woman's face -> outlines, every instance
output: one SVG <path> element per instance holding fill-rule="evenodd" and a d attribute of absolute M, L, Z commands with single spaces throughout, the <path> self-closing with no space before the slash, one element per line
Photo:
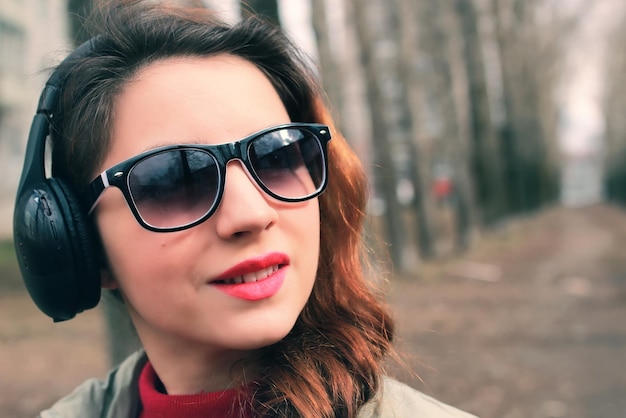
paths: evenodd
<path fill-rule="evenodd" d="M 104 273 L 104 282 L 120 288 L 146 350 L 173 350 L 178 353 L 207 351 L 219 354 L 262 347 L 282 339 L 291 329 L 310 295 L 316 274 L 319 249 L 319 210 L 317 198 L 296 204 L 280 202 L 263 193 L 250 178 L 239 161 L 233 160 L 227 166 L 224 194 L 219 208 L 209 219 L 197 226 L 180 232 L 158 233 L 149 231 L 138 225 L 118 188 L 110 188 L 103 195 L 96 209 L 96 216 L 109 264 L 109 271 Z M 186 143 L 218 144 L 236 140 L 268 127 L 291 121 L 279 97 L 269 81 L 253 64 L 234 56 L 220 55 L 209 57 L 189 57 L 163 60 L 149 65 L 127 84 L 115 102 L 111 148 L 100 171 L 144 151 L 164 145 Z M 250 280 L 256 274 L 258 285 L 227 290 L 221 283 L 229 278 Z"/>

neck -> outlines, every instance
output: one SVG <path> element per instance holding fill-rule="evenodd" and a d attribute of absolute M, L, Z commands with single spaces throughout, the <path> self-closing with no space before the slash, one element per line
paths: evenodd
<path fill-rule="evenodd" d="M 161 338 L 152 338 L 141 334 L 139 335 L 147 355 L 167 394 L 174 395 L 185 395 L 219 391 L 235 387 L 255 377 L 246 375 L 244 367 L 245 360 L 249 357 L 250 353 L 246 351 L 226 350 L 220 350 L 204 345 L 180 344 L 179 342 L 173 343 Z"/>
<path fill-rule="evenodd" d="M 148 356 L 167 394 L 173 395 L 194 394 L 220 391 L 236 387 L 235 378 L 238 372 L 236 366 L 243 358 L 225 355 L 221 356 L 204 355 L 192 356 L 179 353 L 175 357 L 147 351 Z"/>

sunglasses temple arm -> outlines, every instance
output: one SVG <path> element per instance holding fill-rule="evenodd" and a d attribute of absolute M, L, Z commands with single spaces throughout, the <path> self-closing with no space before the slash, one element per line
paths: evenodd
<path fill-rule="evenodd" d="M 89 215 L 92 213 L 100 199 L 104 190 L 110 186 L 108 178 L 106 171 L 104 171 L 95 179 L 90 183 L 84 193 L 84 198 L 85 206 L 88 210 L 87 214 Z"/>

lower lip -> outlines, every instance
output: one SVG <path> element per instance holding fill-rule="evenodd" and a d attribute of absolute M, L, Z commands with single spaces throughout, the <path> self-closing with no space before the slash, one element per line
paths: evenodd
<path fill-rule="evenodd" d="M 229 284 L 220 283 L 214 285 L 219 290 L 233 297 L 249 301 L 256 301 L 269 298 L 276 294 L 280 290 L 285 278 L 287 270 L 287 266 L 284 266 L 273 274 L 259 281 L 249 283 Z"/>

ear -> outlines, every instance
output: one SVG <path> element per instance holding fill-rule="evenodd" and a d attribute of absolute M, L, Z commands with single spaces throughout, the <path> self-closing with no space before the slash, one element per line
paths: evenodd
<path fill-rule="evenodd" d="M 117 281 L 114 278 L 109 269 L 105 268 L 102 268 L 100 272 L 101 278 L 101 286 L 102 288 L 111 289 L 115 289 L 119 288 Z"/>

